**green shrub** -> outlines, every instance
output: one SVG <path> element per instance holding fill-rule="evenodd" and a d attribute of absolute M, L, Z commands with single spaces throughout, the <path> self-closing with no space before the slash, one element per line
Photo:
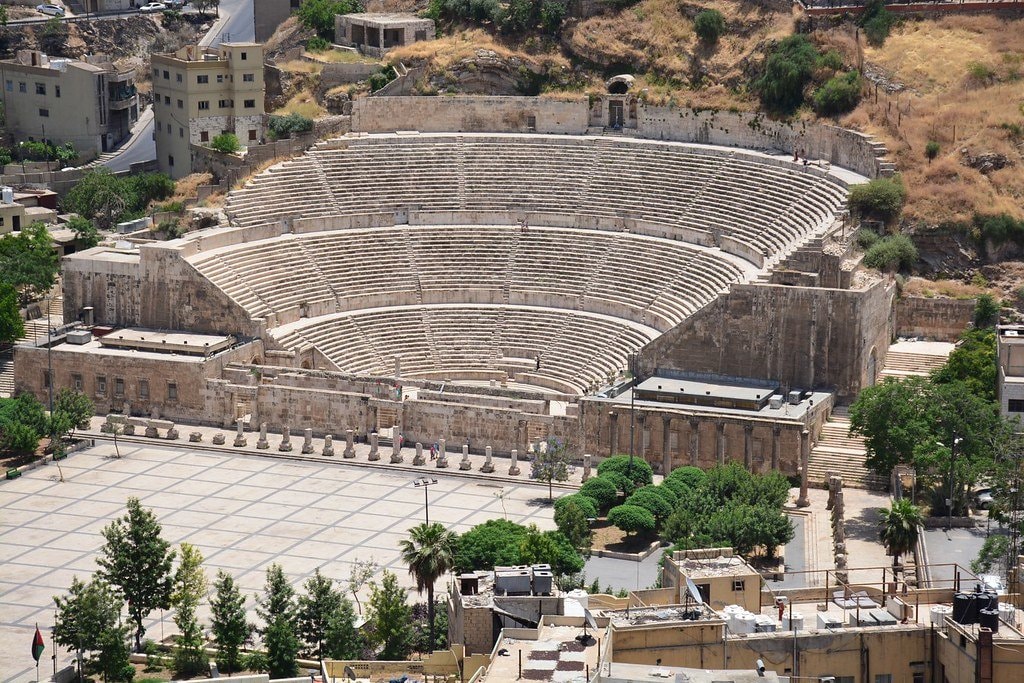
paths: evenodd
<path fill-rule="evenodd" d="M 909 237 L 905 235 L 891 235 L 881 239 L 868 249 L 863 260 L 864 265 L 881 270 L 888 270 L 907 269 L 913 266 L 918 260 L 918 251 Z"/>
<path fill-rule="evenodd" d="M 556 512 L 570 503 L 574 504 L 581 509 L 587 518 L 596 518 L 598 515 L 598 507 L 593 498 L 579 493 L 558 498 L 554 504 Z"/>
<path fill-rule="evenodd" d="M 785 113 L 791 112 L 798 108 L 803 101 L 803 89 L 810 79 L 819 54 L 805 35 L 797 34 L 788 37 L 779 42 L 771 52 L 766 60 L 763 74 L 755 81 L 754 86 L 766 108 Z"/>
<path fill-rule="evenodd" d="M 170 202 L 157 206 L 155 210 L 158 212 L 171 213 L 183 213 L 185 209 L 185 204 L 181 201 L 173 201 L 175 202 Z"/>
<path fill-rule="evenodd" d="M 648 490 L 653 492 L 662 498 L 673 507 L 678 503 L 679 497 L 672 489 L 663 485 L 651 485 L 638 490 Z"/>
<path fill-rule="evenodd" d="M 638 457 L 631 458 L 627 455 L 618 455 L 604 459 L 598 466 L 598 474 L 603 475 L 610 472 L 617 472 L 627 477 L 637 486 L 645 486 L 651 484 L 653 480 L 653 471 L 649 463 Z"/>
<path fill-rule="evenodd" d="M 77 239 L 81 244 L 81 248 L 90 248 L 96 246 L 100 240 L 100 236 L 96 227 L 92 222 L 79 216 L 74 216 L 67 222 L 67 227 L 75 233 Z"/>
<path fill-rule="evenodd" d="M 866 250 L 870 248 L 882 238 L 874 229 L 862 228 L 855 234 L 855 241 L 859 247 Z"/>
<path fill-rule="evenodd" d="M 236 135 L 232 133 L 221 133 L 213 138 L 209 146 L 214 150 L 222 153 L 233 154 L 241 149 L 241 145 Z"/>
<path fill-rule="evenodd" d="M 703 484 L 707 479 L 707 475 L 705 471 L 695 466 L 684 466 L 672 470 L 664 481 L 676 481 L 680 482 L 688 488 L 693 489 Z"/>
<path fill-rule="evenodd" d="M 719 11 L 712 9 L 707 9 L 699 12 L 696 16 L 694 22 L 694 30 L 704 43 L 715 44 L 724 33 L 726 28 L 724 17 Z"/>
<path fill-rule="evenodd" d="M 906 197 L 906 192 L 898 175 L 891 178 L 876 178 L 865 184 L 856 185 L 851 188 L 848 203 L 850 210 L 858 215 L 876 218 L 886 221 L 891 221 L 899 215 Z"/>
<path fill-rule="evenodd" d="M 993 215 L 975 214 L 973 221 L 983 241 L 990 241 L 996 245 L 1012 242 L 1018 245 L 1024 245 L 1024 220 L 1018 220 L 1005 213 Z"/>
<path fill-rule="evenodd" d="M 885 0 L 871 0 L 866 6 L 858 21 L 859 25 L 863 28 L 868 42 L 876 47 L 883 44 L 888 36 L 895 21 L 895 17 L 885 8 Z"/>
<path fill-rule="evenodd" d="M 974 323 L 976 328 L 982 328 L 992 326 L 998 321 L 1001 303 L 990 294 L 985 293 L 980 295 L 977 299 L 974 314 Z"/>
<path fill-rule="evenodd" d="M 4 147 L 0 147 L 0 166 L 4 166 L 13 162 L 13 155 L 10 149 Z"/>
<path fill-rule="evenodd" d="M 937 157 L 941 149 L 941 147 L 939 143 L 935 141 L 929 141 L 926 145 L 925 150 L 925 154 L 930 163 L 933 160 Z"/>
<path fill-rule="evenodd" d="M 847 112 L 856 107 L 861 95 L 861 79 L 858 71 L 851 71 L 844 74 L 833 77 L 815 91 L 813 99 L 816 112 L 820 115 L 826 116 L 835 115 Z"/>
<path fill-rule="evenodd" d="M 382 69 L 370 75 L 368 81 L 371 92 L 375 92 L 383 87 L 393 80 L 396 76 L 395 70 L 390 66 L 384 66 Z"/>
<path fill-rule="evenodd" d="M 611 509 L 608 514 L 608 521 L 629 535 L 653 532 L 656 528 L 656 519 L 650 511 L 642 507 L 626 504 Z"/>
<path fill-rule="evenodd" d="M 333 40 L 335 26 L 333 16 L 361 12 L 364 6 L 357 0 L 302 0 L 295 14 L 304 27 L 314 30 L 320 38 L 327 40 Z"/>
<path fill-rule="evenodd" d="M 579 493 L 595 501 L 599 512 L 605 512 L 616 501 L 618 494 L 617 487 L 607 479 L 600 477 L 591 478 L 581 486 Z"/>
<path fill-rule="evenodd" d="M 327 40 L 319 36 L 315 36 L 306 41 L 305 47 L 307 51 L 317 53 L 326 51 L 331 47 L 331 43 Z"/>
<path fill-rule="evenodd" d="M 276 140 L 290 138 L 293 134 L 312 131 L 314 127 L 314 123 L 312 119 L 300 115 L 296 113 L 292 113 L 284 116 L 278 115 L 270 115 L 268 123 L 268 129 L 271 140 Z"/>
<path fill-rule="evenodd" d="M 626 499 L 625 506 L 634 505 L 648 510 L 655 518 L 659 522 L 664 521 L 673 511 L 673 507 L 659 495 L 646 488 L 639 489 Z"/>
<path fill-rule="evenodd" d="M 839 52 L 835 49 L 831 49 L 824 53 L 820 54 L 816 61 L 816 67 L 820 69 L 827 69 L 836 72 L 843 68 L 843 59 Z"/>
<path fill-rule="evenodd" d="M 609 471 L 599 476 L 604 479 L 612 483 L 616 488 L 616 490 L 621 492 L 628 496 L 636 490 L 637 486 L 623 473 L 615 471 Z"/>

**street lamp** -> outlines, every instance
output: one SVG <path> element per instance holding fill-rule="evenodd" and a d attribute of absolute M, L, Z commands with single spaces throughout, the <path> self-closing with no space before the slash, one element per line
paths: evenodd
<path fill-rule="evenodd" d="M 636 372 L 637 358 L 636 352 L 632 352 L 629 357 L 632 386 L 630 390 L 630 438 L 629 459 L 627 469 L 627 476 L 632 482 L 632 470 L 634 454 L 635 413 L 635 395 L 637 384 Z"/>
<path fill-rule="evenodd" d="M 414 486 L 423 488 L 424 492 L 425 510 L 425 524 L 429 526 L 429 507 L 428 490 L 430 486 L 438 483 L 437 478 L 421 478 L 414 480 Z"/>
<path fill-rule="evenodd" d="M 956 436 L 953 441 L 950 458 L 949 481 L 949 496 L 947 500 L 947 519 L 946 529 L 947 533 L 951 528 L 951 520 L 953 503 L 954 487 L 954 472 L 957 447 L 962 441 L 962 438 Z"/>

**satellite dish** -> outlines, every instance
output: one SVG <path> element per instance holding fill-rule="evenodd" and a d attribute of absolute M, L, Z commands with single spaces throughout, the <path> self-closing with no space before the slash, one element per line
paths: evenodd
<path fill-rule="evenodd" d="M 694 600 L 699 605 L 704 605 L 704 600 L 698 588 L 691 578 L 687 577 L 685 579 L 687 588 L 690 598 Z"/>

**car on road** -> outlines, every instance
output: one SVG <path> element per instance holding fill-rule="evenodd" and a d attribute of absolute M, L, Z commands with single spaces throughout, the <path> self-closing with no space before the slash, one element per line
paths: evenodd
<path fill-rule="evenodd" d="M 143 5 L 139 8 L 139 12 L 144 13 L 150 13 L 161 12 L 168 9 L 168 5 L 162 2 L 151 2 Z"/>
<path fill-rule="evenodd" d="M 980 510 L 987 510 L 991 508 L 994 503 L 993 493 L 991 488 L 982 488 L 974 492 L 974 508 Z"/>
<path fill-rule="evenodd" d="M 55 4 L 44 3 L 36 6 L 36 11 L 46 15 L 57 17 L 63 17 L 65 14 L 65 7 Z"/>

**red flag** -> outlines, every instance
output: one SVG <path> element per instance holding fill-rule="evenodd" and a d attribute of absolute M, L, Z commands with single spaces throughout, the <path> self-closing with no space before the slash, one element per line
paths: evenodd
<path fill-rule="evenodd" d="M 45 647 L 43 638 L 38 626 L 37 624 L 32 646 L 32 655 L 38 666 L 38 663 Z"/>

